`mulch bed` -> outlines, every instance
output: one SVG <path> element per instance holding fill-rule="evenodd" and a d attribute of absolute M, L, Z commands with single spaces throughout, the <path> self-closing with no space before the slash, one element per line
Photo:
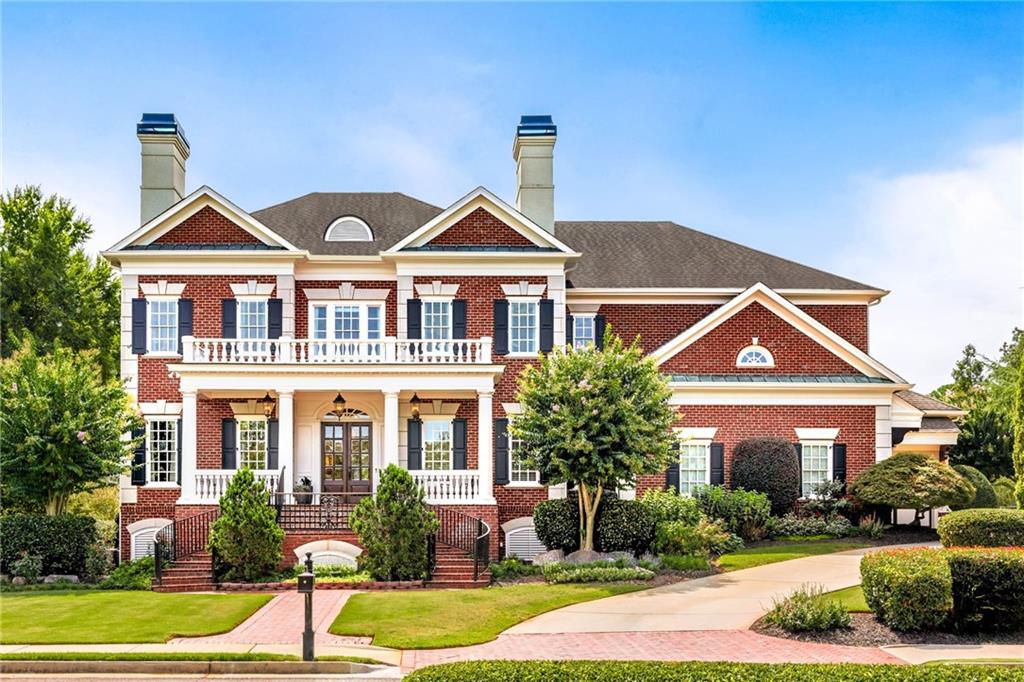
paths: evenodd
<path fill-rule="evenodd" d="M 713 569 L 704 571 L 674 571 L 670 570 L 660 571 L 650 580 L 616 581 L 616 584 L 621 583 L 635 584 L 653 588 L 712 575 L 719 571 Z M 542 575 L 532 575 L 505 579 L 495 581 L 494 586 L 504 586 L 520 584 L 546 583 Z M 587 583 L 573 583 L 577 584 L 589 584 Z"/>
<path fill-rule="evenodd" d="M 901 644 L 973 645 L 984 644 L 1024 644 L 1024 632 L 1008 633 L 987 633 L 975 635 L 960 635 L 950 632 L 932 631 L 910 632 L 897 632 L 875 619 L 872 613 L 851 613 L 851 627 L 825 632 L 790 633 L 779 627 L 765 623 L 763 619 L 757 621 L 750 629 L 760 634 L 799 641 L 852 646 L 874 647 Z"/>

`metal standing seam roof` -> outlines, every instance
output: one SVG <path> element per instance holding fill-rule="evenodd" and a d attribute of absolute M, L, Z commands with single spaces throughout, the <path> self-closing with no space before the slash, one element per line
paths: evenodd
<path fill-rule="evenodd" d="M 799 383 L 839 384 L 893 384 L 890 379 L 860 375 L 805 375 L 765 374 L 672 374 L 669 381 L 683 383 L 745 383 L 776 384 Z"/>

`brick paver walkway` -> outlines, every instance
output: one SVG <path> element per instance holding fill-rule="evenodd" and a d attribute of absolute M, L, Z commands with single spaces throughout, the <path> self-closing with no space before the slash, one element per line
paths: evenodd
<path fill-rule="evenodd" d="M 205 637 L 179 638 L 171 640 L 169 644 L 186 644 L 194 649 L 196 644 L 207 644 L 213 646 L 220 644 L 300 644 L 304 625 L 304 596 L 295 591 L 288 591 L 277 596 L 235 629 L 227 633 Z M 316 646 L 339 646 L 369 644 L 370 638 L 336 636 L 327 630 L 335 619 L 346 601 L 354 592 L 346 590 L 322 590 L 314 594 L 313 623 Z"/>
<path fill-rule="evenodd" d="M 900 659 L 874 647 L 853 647 L 803 642 L 765 636 L 749 631 L 725 631 L 643 632 L 501 635 L 494 641 L 479 645 L 459 648 L 403 651 L 402 669 L 406 671 L 434 664 L 466 660 L 653 660 L 676 661 L 723 661 L 765 663 L 902 663 Z"/>

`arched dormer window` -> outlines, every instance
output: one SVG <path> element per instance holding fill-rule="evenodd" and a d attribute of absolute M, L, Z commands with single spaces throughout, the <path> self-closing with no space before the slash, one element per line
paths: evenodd
<path fill-rule="evenodd" d="M 736 366 L 746 368 L 771 368 L 775 365 L 773 356 L 769 350 L 758 343 L 758 337 L 753 337 L 752 344 L 742 349 L 737 356 Z"/>
<path fill-rule="evenodd" d="M 335 220 L 327 229 L 324 237 L 325 241 L 332 242 L 355 241 L 373 241 L 373 235 L 372 231 L 366 222 L 361 219 L 354 216 L 345 216 Z"/>

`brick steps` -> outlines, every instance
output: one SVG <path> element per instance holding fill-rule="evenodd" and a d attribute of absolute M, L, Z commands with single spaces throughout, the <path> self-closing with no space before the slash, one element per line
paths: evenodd
<path fill-rule="evenodd" d="M 154 580 L 153 590 L 157 592 L 178 592 L 211 591 L 216 589 L 213 580 L 213 571 L 212 554 L 204 552 L 182 558 L 172 565 L 162 569 L 162 578 L 159 584 Z"/>
<path fill-rule="evenodd" d="M 435 551 L 436 566 L 430 579 L 425 585 L 430 588 L 449 589 L 462 589 L 486 587 L 491 583 L 491 577 L 485 562 L 479 566 L 477 579 L 473 580 L 473 559 L 457 548 L 444 545 L 438 545 Z"/>

